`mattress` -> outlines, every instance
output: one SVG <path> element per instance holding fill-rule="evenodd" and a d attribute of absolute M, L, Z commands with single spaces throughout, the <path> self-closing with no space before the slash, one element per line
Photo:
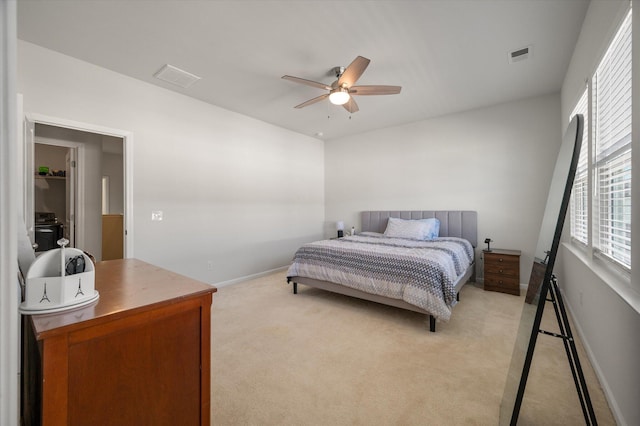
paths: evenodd
<path fill-rule="evenodd" d="M 465 239 L 454 237 L 443 237 L 427 241 L 385 237 L 382 233 L 365 232 L 358 235 L 310 243 L 303 246 L 296 252 L 292 265 L 288 268 L 287 277 L 305 277 L 335 283 L 371 294 L 404 301 L 426 311 L 439 320 L 448 321 L 451 314 L 451 309 L 456 303 L 456 282 L 473 263 L 474 251 L 472 244 Z"/>

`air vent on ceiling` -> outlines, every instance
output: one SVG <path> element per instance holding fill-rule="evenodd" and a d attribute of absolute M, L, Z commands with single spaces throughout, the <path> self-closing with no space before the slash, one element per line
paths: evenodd
<path fill-rule="evenodd" d="M 192 84 L 201 79 L 201 78 L 195 75 L 190 73 L 168 64 L 166 64 L 159 70 L 154 74 L 154 77 L 167 82 L 177 85 L 181 87 L 186 88 L 190 87 Z"/>
<path fill-rule="evenodd" d="M 533 46 L 530 45 L 513 51 L 509 52 L 508 56 L 509 58 L 509 63 L 520 62 L 528 59 L 532 56 L 533 52 Z"/>

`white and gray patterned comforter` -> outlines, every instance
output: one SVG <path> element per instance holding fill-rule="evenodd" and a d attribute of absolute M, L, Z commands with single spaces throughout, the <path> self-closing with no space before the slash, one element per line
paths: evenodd
<path fill-rule="evenodd" d="M 401 300 L 424 309 L 439 320 L 448 321 L 451 314 L 451 309 L 456 302 L 455 282 L 473 262 L 474 250 L 470 242 L 461 238 L 447 237 L 426 241 L 384 237 L 381 233 L 364 233 L 338 239 L 318 241 L 304 245 L 296 252 L 292 265 L 288 268 L 287 277 L 301 276 L 344 285 L 364 292 Z"/>

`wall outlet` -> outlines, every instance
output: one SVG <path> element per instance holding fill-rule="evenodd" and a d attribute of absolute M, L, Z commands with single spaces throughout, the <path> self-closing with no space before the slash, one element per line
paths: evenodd
<path fill-rule="evenodd" d="M 211 261 L 207 261 L 207 269 L 209 270 L 213 270 L 213 262 Z"/>
<path fill-rule="evenodd" d="M 152 211 L 151 216 L 151 220 L 154 221 L 162 221 L 163 219 L 163 212 L 161 211 Z"/>

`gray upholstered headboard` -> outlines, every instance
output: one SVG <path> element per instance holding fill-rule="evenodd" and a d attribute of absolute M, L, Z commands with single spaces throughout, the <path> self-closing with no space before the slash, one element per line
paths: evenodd
<path fill-rule="evenodd" d="M 361 212 L 361 227 L 362 231 L 376 232 L 383 233 L 386 229 L 388 218 L 390 217 L 406 219 L 414 219 L 437 218 L 440 222 L 440 236 L 447 236 L 458 237 L 466 239 L 475 247 L 477 247 L 477 211 L 455 211 L 367 211 Z"/>

